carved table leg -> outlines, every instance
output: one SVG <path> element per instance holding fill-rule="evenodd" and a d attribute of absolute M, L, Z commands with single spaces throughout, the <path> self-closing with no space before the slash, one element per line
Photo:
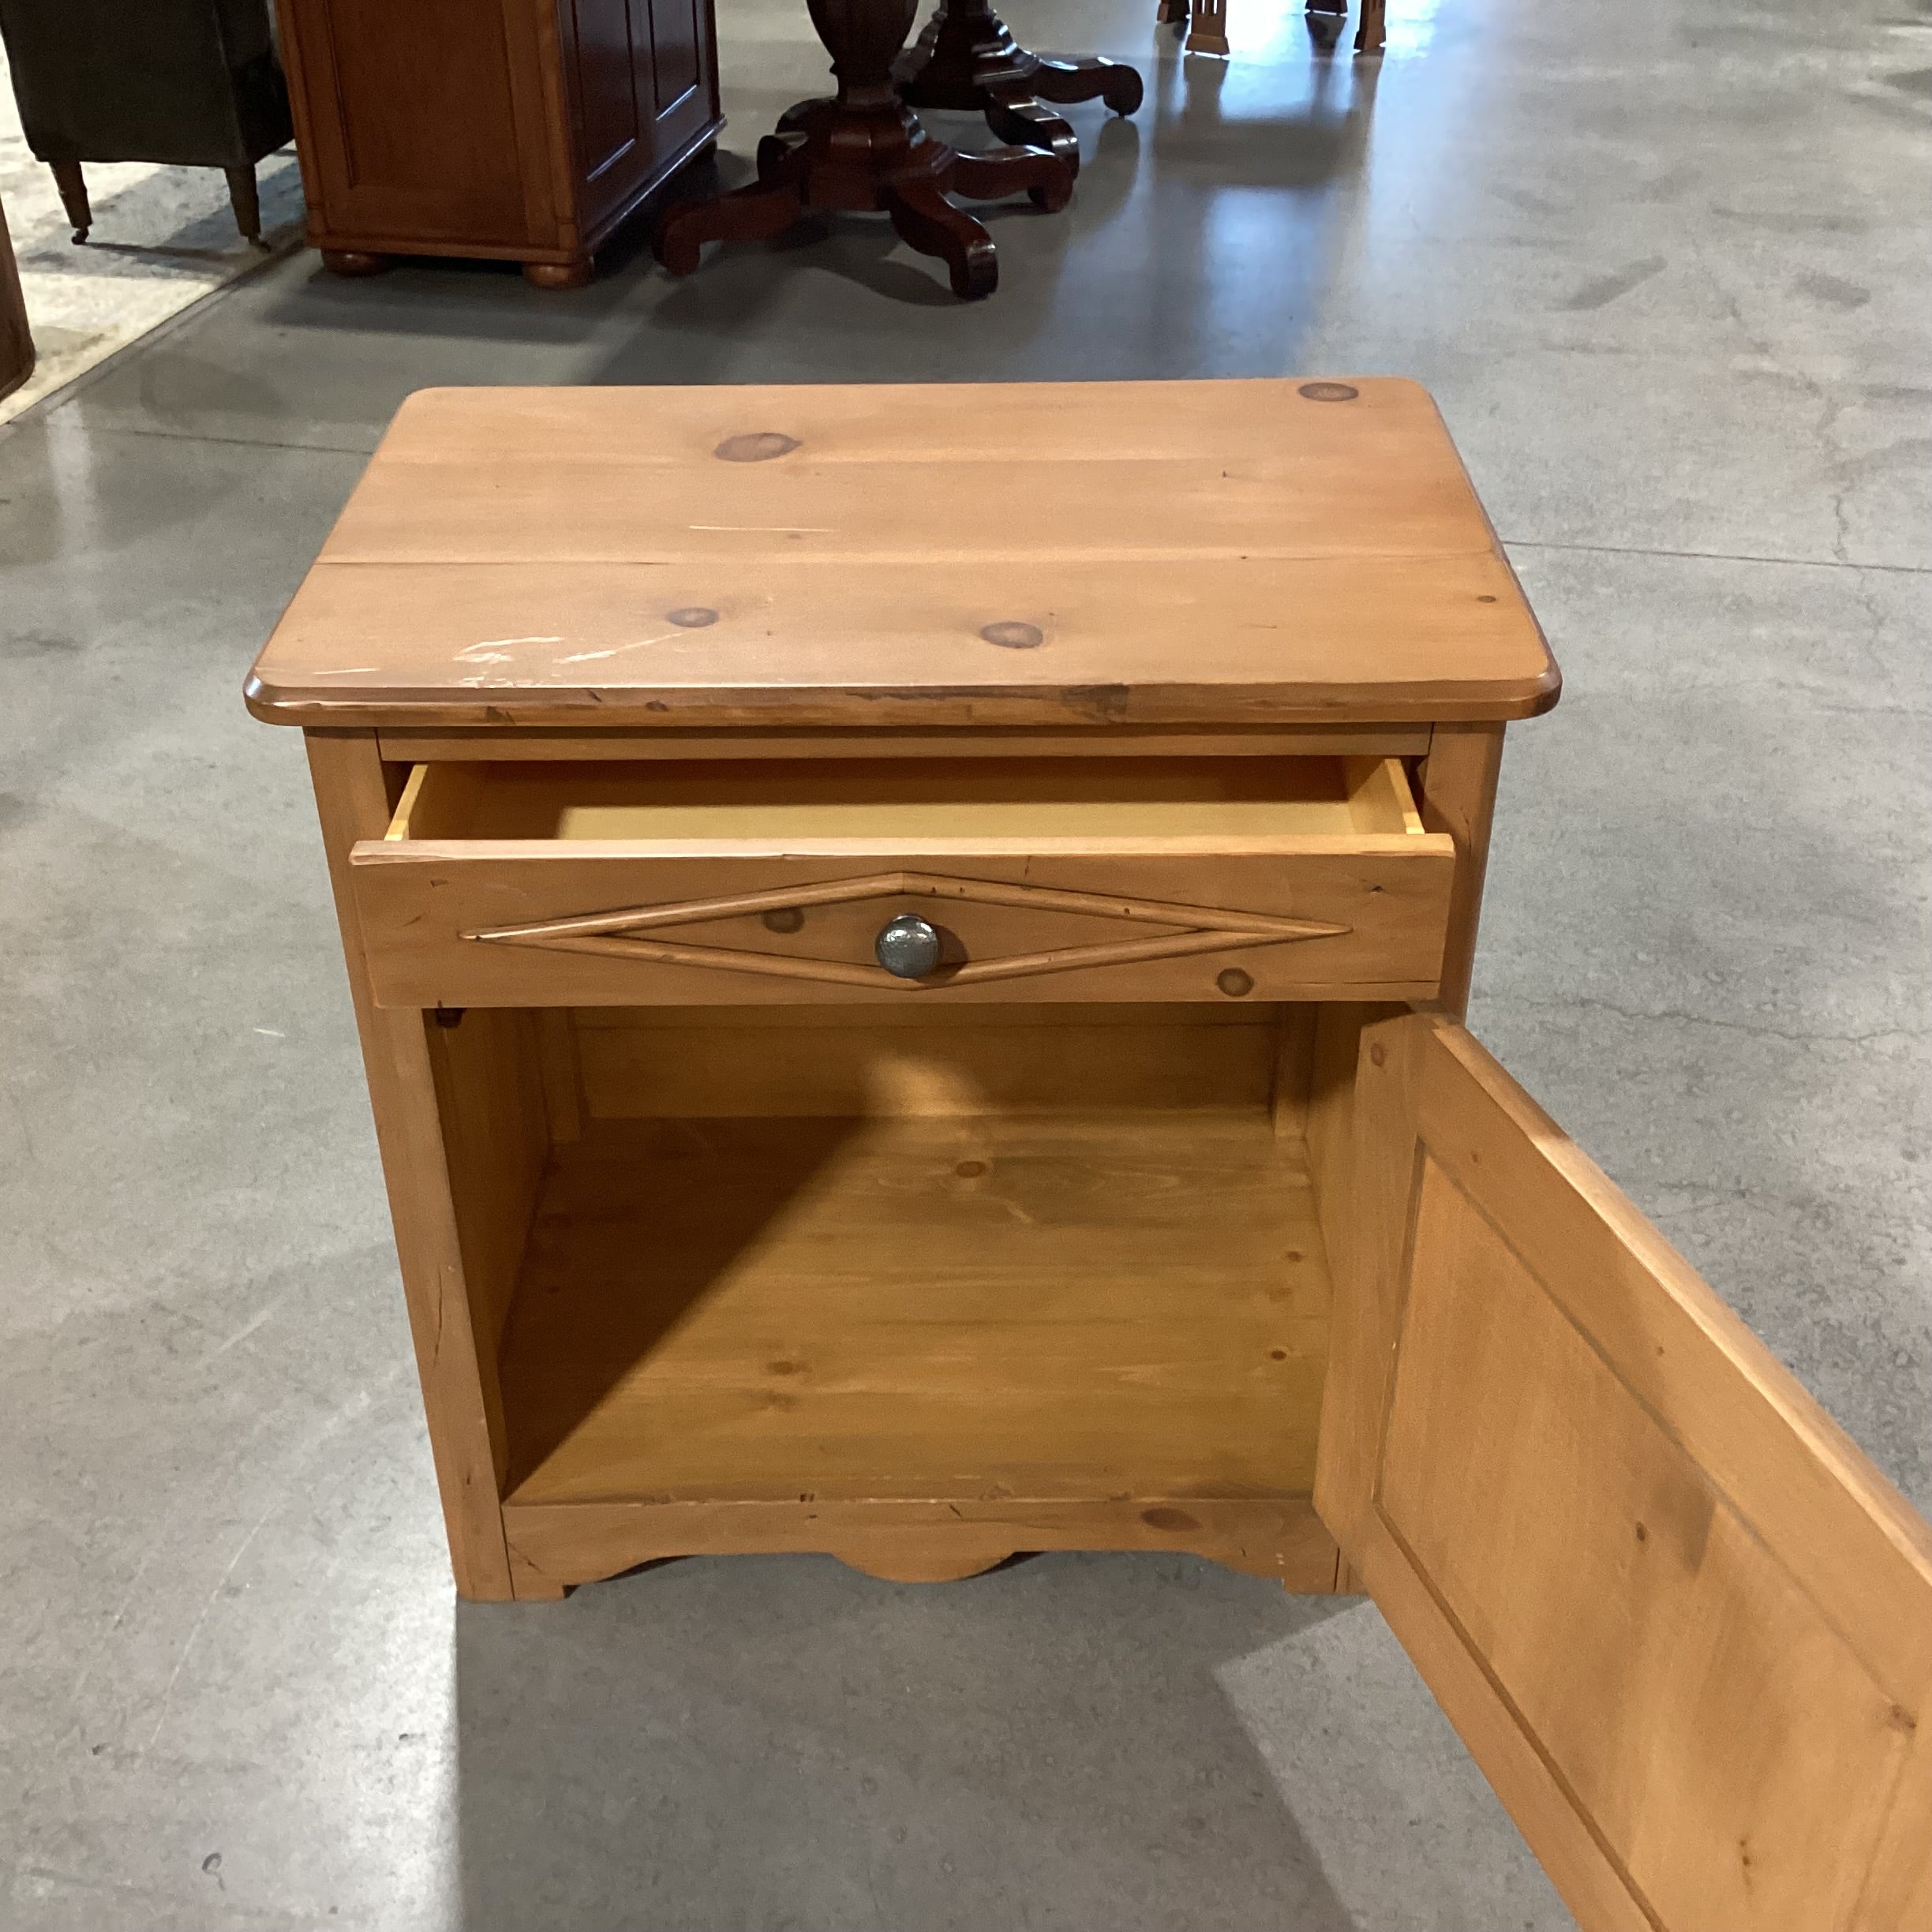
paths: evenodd
<path fill-rule="evenodd" d="M 945 260 L 953 292 L 962 299 L 975 299 L 993 293 L 998 284 L 997 259 L 992 239 L 983 223 L 946 199 L 934 180 L 904 180 L 886 190 L 886 207 L 894 230 L 914 249 Z"/>
<path fill-rule="evenodd" d="M 814 22 L 833 58 L 840 88 L 836 97 L 801 102 L 786 112 L 758 148 L 758 182 L 741 189 L 672 208 L 661 220 L 654 244 L 659 260 L 674 275 L 691 272 L 707 240 L 773 239 L 810 209 L 884 212 L 910 247 L 945 260 L 954 292 L 964 300 L 990 294 L 998 279 L 994 243 L 983 226 L 947 198 L 949 191 L 982 199 L 1026 193 L 1038 207 L 1052 212 L 1070 197 L 1075 167 L 1063 156 L 1029 144 L 965 156 L 933 138 L 893 90 L 892 63 L 910 28 L 915 0 L 810 0 Z"/>
<path fill-rule="evenodd" d="M 674 275 L 688 275 L 698 268 L 702 245 L 709 241 L 773 240 L 802 217 L 806 207 L 798 183 L 803 172 L 803 157 L 796 148 L 783 157 L 776 153 L 777 137 L 767 137 L 759 149 L 759 181 L 754 185 L 710 199 L 681 204 L 668 211 L 660 223 L 653 246 L 657 260 Z"/>
<path fill-rule="evenodd" d="M 901 97 L 912 106 L 983 111 L 994 133 L 1009 143 L 1049 148 L 1077 169 L 1078 140 L 1072 125 L 1052 107 L 1101 99 L 1113 112 L 1126 116 L 1137 110 L 1144 97 L 1141 77 L 1131 66 L 1096 57 L 1065 60 L 1046 59 L 1020 46 L 988 0 L 942 0 L 915 47 L 901 55 L 893 67 Z"/>

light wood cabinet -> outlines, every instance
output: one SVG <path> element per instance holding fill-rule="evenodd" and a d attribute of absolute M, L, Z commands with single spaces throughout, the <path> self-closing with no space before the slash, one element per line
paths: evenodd
<path fill-rule="evenodd" d="M 1305 1590 L 1371 1593 L 1586 1927 L 1621 1932 L 1908 1932 L 1932 1912 L 1932 1533 L 1715 1296 L 1462 1026 L 1503 729 L 1555 701 L 1555 668 L 1426 395 L 1404 383 L 1064 385 L 924 388 L 436 392 L 409 403 L 249 680 L 256 715 L 305 728 L 364 1046 L 459 1587 L 472 1598 L 548 1598 L 656 1556 L 823 1550 L 883 1578 L 938 1582 L 1035 1548 L 1186 1549 Z M 1027 514 L 948 521 L 977 465 Z"/>
<path fill-rule="evenodd" d="M 711 0 L 419 0 L 399 9 L 380 0 L 280 0 L 282 36 L 308 206 L 308 238 L 339 272 L 372 273 L 395 255 L 429 254 L 509 258 L 543 286 L 571 286 L 589 278 L 592 252 L 676 171 L 713 140 L 721 125 Z"/>

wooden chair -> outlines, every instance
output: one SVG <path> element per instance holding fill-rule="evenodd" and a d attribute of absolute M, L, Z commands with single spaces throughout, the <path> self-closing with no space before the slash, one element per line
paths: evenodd
<path fill-rule="evenodd" d="M 1189 25 L 1185 48 L 1187 52 L 1226 56 L 1230 51 L 1226 36 L 1226 0 L 1159 0 L 1157 21 Z M 1382 52 L 1385 39 L 1384 16 L 1386 0 L 1362 0 L 1354 50 L 1358 54 Z M 1346 22 L 1346 5 L 1336 6 L 1311 5 L 1305 9 L 1311 21 Z"/>
<path fill-rule="evenodd" d="M 0 0 L 0 27 L 28 148 L 51 170 L 77 242 L 85 241 L 93 219 L 83 170 L 84 163 L 140 162 L 223 168 L 239 232 L 253 243 L 261 238 L 255 163 L 292 137 L 288 101 L 263 0 Z"/>

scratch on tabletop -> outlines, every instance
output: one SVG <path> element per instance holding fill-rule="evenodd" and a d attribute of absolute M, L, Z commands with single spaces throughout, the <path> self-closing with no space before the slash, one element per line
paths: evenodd
<path fill-rule="evenodd" d="M 675 630 L 670 632 L 638 639 L 627 643 L 597 651 L 586 652 L 564 657 L 556 661 L 559 665 L 575 664 L 609 658 L 620 653 L 672 640 L 681 634 Z"/>

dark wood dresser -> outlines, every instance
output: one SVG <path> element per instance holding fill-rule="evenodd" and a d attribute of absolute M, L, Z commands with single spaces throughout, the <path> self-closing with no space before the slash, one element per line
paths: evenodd
<path fill-rule="evenodd" d="M 721 125 L 712 0 L 416 0 L 402 8 L 379 0 L 278 0 L 308 212 L 308 236 L 330 268 L 346 275 L 376 272 L 395 254 L 436 254 L 515 260 L 538 286 L 570 288 L 590 279 L 593 251 L 677 170 L 713 142 Z"/>

